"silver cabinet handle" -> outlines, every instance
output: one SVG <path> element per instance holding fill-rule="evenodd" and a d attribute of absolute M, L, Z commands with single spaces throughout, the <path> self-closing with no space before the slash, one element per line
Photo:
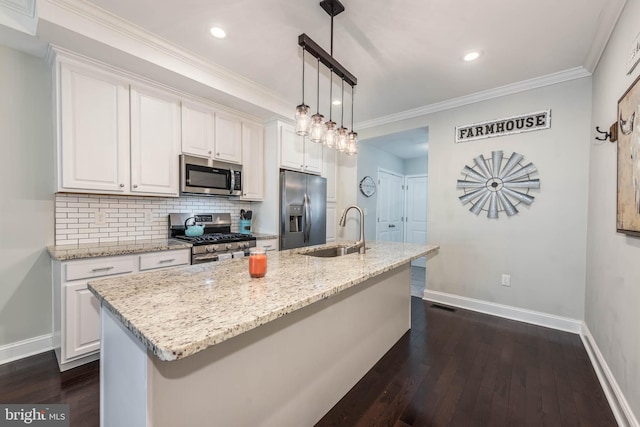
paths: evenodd
<path fill-rule="evenodd" d="M 389 227 L 390 228 L 394 228 L 397 227 L 393 224 L 389 224 L 388 228 Z"/>
<path fill-rule="evenodd" d="M 124 188 L 124 184 L 122 184 L 118 185 L 122 188 Z"/>
<path fill-rule="evenodd" d="M 270 248 L 273 246 L 271 245 L 265 245 L 261 246 L 266 249 L 269 248 Z"/>
<path fill-rule="evenodd" d="M 113 266 L 108 266 L 110 267 L 93 268 L 92 271 L 93 272 L 106 271 L 110 270 L 114 268 Z"/>
<path fill-rule="evenodd" d="M 138 187 L 135 183 L 133 186 L 133 188 L 137 188 Z"/>
<path fill-rule="evenodd" d="M 173 259 L 168 259 L 160 260 L 157 262 L 162 263 L 167 263 L 175 261 L 175 258 L 171 258 Z"/>

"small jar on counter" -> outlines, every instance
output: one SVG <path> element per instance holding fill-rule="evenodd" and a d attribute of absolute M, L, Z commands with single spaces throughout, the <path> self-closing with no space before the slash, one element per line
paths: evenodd
<path fill-rule="evenodd" d="M 265 276 L 267 269 L 267 256 L 264 248 L 260 247 L 254 247 L 250 249 L 249 260 L 249 272 L 252 278 L 260 278 Z"/>

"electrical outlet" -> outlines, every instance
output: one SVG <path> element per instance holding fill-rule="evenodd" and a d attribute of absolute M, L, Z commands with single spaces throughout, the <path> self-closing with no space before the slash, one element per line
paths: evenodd
<path fill-rule="evenodd" d="M 144 221 L 149 224 L 153 222 L 153 214 L 151 210 L 146 210 L 144 213 Z"/>
<path fill-rule="evenodd" d="M 101 211 L 97 211 L 94 215 L 94 224 L 98 226 L 102 226 L 106 225 L 106 218 L 107 216 L 106 212 Z"/>
<path fill-rule="evenodd" d="M 511 285 L 511 276 L 508 274 L 502 274 L 502 278 L 501 283 L 502 286 L 510 287 Z"/>

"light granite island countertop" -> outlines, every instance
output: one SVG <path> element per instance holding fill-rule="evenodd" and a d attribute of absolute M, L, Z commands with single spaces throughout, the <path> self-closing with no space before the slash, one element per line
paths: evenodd
<path fill-rule="evenodd" d="M 310 247 L 270 253 L 265 278 L 253 279 L 248 274 L 248 258 L 238 259 L 89 282 L 89 290 L 101 301 L 102 325 L 101 369 L 103 373 L 101 417 L 105 426 L 125 422 L 129 425 L 194 425 L 213 418 L 220 425 L 307 425 L 317 422 L 410 327 L 410 261 L 438 251 L 439 246 L 375 241 L 368 244 L 366 253 L 327 258 L 304 255 Z M 241 401 L 261 399 L 260 410 L 243 411 Z M 169 407 L 175 399 L 191 402 L 176 415 Z M 288 393 L 272 392 L 273 380 Z M 328 371 L 334 372 L 328 378 L 318 379 Z M 296 368 L 301 362 L 306 367 L 301 371 Z"/>

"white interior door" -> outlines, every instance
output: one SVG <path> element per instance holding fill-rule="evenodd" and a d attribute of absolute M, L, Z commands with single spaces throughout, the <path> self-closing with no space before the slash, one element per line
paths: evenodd
<path fill-rule="evenodd" d="M 406 177 L 407 204 L 406 215 L 405 242 L 420 244 L 426 244 L 427 240 L 427 184 L 428 180 L 427 175 L 419 175 L 415 176 L 410 176 Z M 413 261 L 411 265 L 426 267 L 426 257 Z"/>
<path fill-rule="evenodd" d="M 377 217 L 376 240 L 402 242 L 404 238 L 404 188 L 404 177 L 386 171 L 378 170 L 378 177 Z"/>

